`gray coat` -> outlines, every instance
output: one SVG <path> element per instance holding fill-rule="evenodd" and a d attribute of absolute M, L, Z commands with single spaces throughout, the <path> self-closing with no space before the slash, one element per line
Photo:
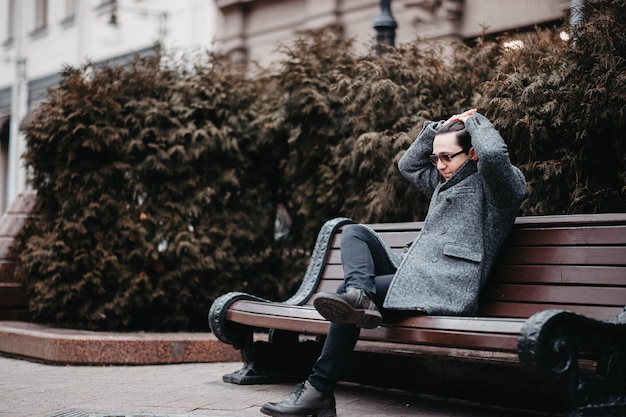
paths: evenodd
<path fill-rule="evenodd" d="M 467 119 L 466 126 L 478 157 L 478 162 L 469 159 L 449 180 L 442 182 L 439 172 L 429 160 L 436 132 L 431 121 L 427 124 L 399 162 L 399 169 L 409 182 L 431 199 L 423 229 L 401 260 L 384 302 L 384 308 L 406 310 L 425 310 L 428 314 L 441 315 L 471 315 L 477 311 L 479 292 L 485 283 L 497 253 L 511 228 L 525 193 L 525 179 L 520 170 L 511 164 L 506 144 L 489 120 L 476 112 L 472 117 Z"/>

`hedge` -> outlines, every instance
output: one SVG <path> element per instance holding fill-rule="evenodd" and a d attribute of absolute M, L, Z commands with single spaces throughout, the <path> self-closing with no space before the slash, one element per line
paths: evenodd
<path fill-rule="evenodd" d="M 275 66 L 246 71 L 214 52 L 209 57 L 210 64 L 175 62 L 165 55 L 136 59 L 127 66 L 64 68 L 60 85 L 49 93 L 27 133 L 26 163 L 38 194 L 37 212 L 18 236 L 19 273 L 29 290 L 30 310 L 34 321 L 91 329 L 206 330 L 206 313 L 213 299 L 226 291 L 243 290 L 278 300 L 288 297 L 302 275 L 319 226 L 330 217 L 348 216 L 362 222 L 423 220 L 428 202 L 401 178 L 395 165 L 427 120 L 441 120 L 473 106 L 492 120 L 507 142 L 513 162 L 525 172 L 529 190 L 519 215 L 569 214 L 587 212 L 620 212 L 626 209 L 626 156 L 624 145 L 626 122 L 626 13 L 620 0 L 587 1 L 580 26 L 537 29 L 529 34 L 509 34 L 444 51 L 420 40 L 386 51 L 384 58 L 356 53 L 352 42 L 331 29 L 307 34 L 280 49 L 283 57 Z M 274 236 L 277 211 L 290 230 L 281 240 Z M 506 39 L 522 40 L 522 48 L 503 48 Z M 567 30 L 572 40 L 564 42 L 558 34 Z"/>

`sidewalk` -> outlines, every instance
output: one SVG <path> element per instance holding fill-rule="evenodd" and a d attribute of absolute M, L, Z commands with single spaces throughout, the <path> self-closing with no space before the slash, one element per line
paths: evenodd
<path fill-rule="evenodd" d="M 110 417 L 196 416 L 225 417 L 261 416 L 259 409 L 264 402 L 280 400 L 292 389 L 292 384 L 241 386 L 221 382 L 222 375 L 238 368 L 241 364 L 232 362 L 225 363 L 130 366 L 54 366 L 7 358 L 0 358 L 0 416 L 5 417 Z M 422 396 L 408 392 L 342 383 L 336 393 L 338 415 L 342 417 L 397 416 L 442 417 L 526 417 L 543 415 L 482 406 L 473 403 Z"/>
<path fill-rule="evenodd" d="M 106 366 L 64 365 L 49 365 L 28 360 L 0 357 L 0 417 L 152 417 L 177 416 L 234 417 L 263 416 L 258 410 L 264 402 L 281 400 L 291 391 L 293 384 L 239 386 L 222 382 L 222 375 L 238 369 L 241 362 L 186 363 L 151 365 L 110 365 Z M 533 413 L 493 407 L 467 402 L 421 395 L 408 392 L 348 383 L 342 383 L 336 392 L 338 417 L 405 416 L 428 417 L 544 417 L 550 414 Z M 111 358 L 111 354 L 101 353 L 110 350 L 120 356 L 118 362 L 143 363 L 159 350 L 149 350 L 142 356 L 141 349 L 128 349 L 123 346 L 153 346 L 155 335 L 135 334 L 116 335 L 106 333 L 100 340 L 91 332 L 76 332 L 34 327 L 26 324 L 0 322 L 0 344 L 19 350 L 19 342 L 32 353 L 55 355 L 60 351 L 54 347 L 63 346 L 63 352 L 70 352 L 73 346 L 79 355 L 84 355 L 85 340 L 90 339 L 91 347 L 98 346 L 101 357 Z M 168 359 L 174 353 L 178 359 L 185 357 L 185 344 L 179 340 L 173 340 L 175 348 L 162 355 L 163 348 L 168 342 L 166 333 L 157 344 L 161 349 L 158 357 Z M 217 342 L 205 336 L 197 335 L 207 347 Z M 145 344 L 146 339 L 153 341 Z"/>

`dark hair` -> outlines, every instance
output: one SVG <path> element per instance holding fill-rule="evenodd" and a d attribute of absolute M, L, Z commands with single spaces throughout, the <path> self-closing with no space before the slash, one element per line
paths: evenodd
<path fill-rule="evenodd" d="M 453 132 L 456 134 L 457 142 L 462 148 L 464 152 L 468 153 L 472 145 L 471 144 L 471 137 L 467 131 L 464 122 L 460 121 L 455 121 L 445 124 L 437 131 L 437 135 Z"/>

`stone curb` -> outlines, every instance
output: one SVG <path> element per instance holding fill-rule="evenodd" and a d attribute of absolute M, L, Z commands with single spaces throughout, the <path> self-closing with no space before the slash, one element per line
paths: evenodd
<path fill-rule="evenodd" d="M 231 346 L 221 342 L 211 333 L 124 333 L 102 332 L 55 328 L 31 323 L 14 321 L 0 321 L 0 353 L 25 359 L 52 364 L 65 365 L 144 365 L 188 363 L 234 362 L 241 361 L 240 353 Z"/>

